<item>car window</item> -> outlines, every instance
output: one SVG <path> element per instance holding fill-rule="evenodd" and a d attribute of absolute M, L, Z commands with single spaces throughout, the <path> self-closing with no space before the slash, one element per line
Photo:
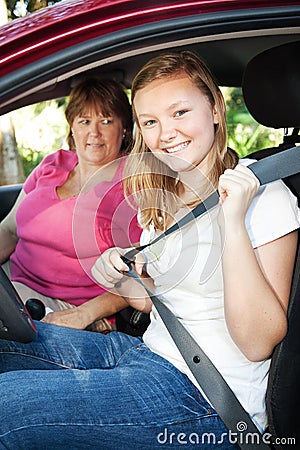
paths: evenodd
<path fill-rule="evenodd" d="M 12 114 L 15 126 L 15 132 L 18 149 L 22 162 L 26 178 L 34 168 L 42 159 L 45 155 L 55 151 L 60 148 L 67 148 L 66 139 L 67 129 L 67 125 L 64 114 L 67 97 L 61 99 L 46 101 L 15 110 Z M 267 128 L 255 121 L 247 109 L 243 98 L 242 89 L 238 87 L 225 87 L 221 87 L 226 102 L 227 118 L 228 145 L 236 151 L 240 157 L 244 157 L 258 150 L 270 147 L 276 147 L 282 143 L 284 130 L 280 129 Z"/>

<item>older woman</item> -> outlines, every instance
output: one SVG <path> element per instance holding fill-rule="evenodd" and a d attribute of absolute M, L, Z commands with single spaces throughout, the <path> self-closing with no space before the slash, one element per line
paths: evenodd
<path fill-rule="evenodd" d="M 134 212 L 124 200 L 122 174 L 126 151 L 132 135 L 132 112 L 127 96 L 119 84 L 109 80 L 88 79 L 75 86 L 71 92 L 65 114 L 69 127 L 68 144 L 70 150 L 60 150 L 47 156 L 28 178 L 12 211 L 0 226 L 0 263 L 4 263 L 10 256 L 11 278 L 24 303 L 30 297 L 39 298 L 51 311 L 44 320 L 59 325 L 82 329 L 97 321 L 99 331 L 114 329 L 113 318 L 108 321 L 104 319 L 128 305 L 122 297 L 109 293 L 90 276 L 90 269 L 101 252 L 114 245 L 127 246 L 139 240 L 140 232 Z"/>

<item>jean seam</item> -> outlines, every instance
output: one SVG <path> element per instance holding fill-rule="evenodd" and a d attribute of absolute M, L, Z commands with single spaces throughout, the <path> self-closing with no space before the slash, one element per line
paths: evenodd
<path fill-rule="evenodd" d="M 178 419 L 163 421 L 162 420 L 158 422 L 154 421 L 140 422 L 118 422 L 114 423 L 104 422 L 98 423 L 94 422 L 90 423 L 82 421 L 70 422 L 67 421 L 63 422 L 57 421 L 53 422 L 49 422 L 31 423 L 11 429 L 8 431 L 0 435 L 0 438 L 4 437 L 8 435 L 17 431 L 34 427 L 54 426 L 65 427 L 63 426 L 72 427 L 72 426 L 76 427 L 80 426 L 85 427 L 119 427 L 125 426 L 138 427 L 142 426 L 148 428 L 154 427 L 169 426 L 188 423 L 191 422 L 196 422 L 214 417 L 219 417 L 215 411 L 213 414 L 198 414 L 186 419 Z"/>
<path fill-rule="evenodd" d="M 141 344 L 135 345 L 125 350 L 115 362 L 115 366 L 117 366 L 128 354 L 128 353 L 134 349 L 140 349 L 138 348 L 145 345 L 142 342 Z M 147 349 L 148 351 L 148 348 Z"/>
<path fill-rule="evenodd" d="M 7 355 L 7 354 L 20 356 L 27 357 L 33 359 L 38 360 L 54 365 L 67 369 L 84 370 L 85 368 L 84 366 L 75 368 L 64 364 L 49 360 L 48 358 L 44 358 L 40 356 L 37 356 L 30 354 L 18 352 L 7 351 L 3 352 L 0 351 L 0 355 Z"/>

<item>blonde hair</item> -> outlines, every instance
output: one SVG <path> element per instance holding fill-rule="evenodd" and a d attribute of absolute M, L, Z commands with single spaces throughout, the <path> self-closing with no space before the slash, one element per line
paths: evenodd
<path fill-rule="evenodd" d="M 216 188 L 220 176 L 226 168 L 233 168 L 237 164 L 238 156 L 233 150 L 227 148 L 226 116 L 224 100 L 216 80 L 207 66 L 196 54 L 189 51 L 173 52 L 160 55 L 150 60 L 137 74 L 132 85 L 132 98 L 133 112 L 137 127 L 134 145 L 131 153 L 132 157 L 128 160 L 126 168 L 125 191 L 133 194 L 141 212 L 141 222 L 144 227 L 149 227 L 150 223 L 154 223 L 155 229 L 164 230 L 178 208 L 178 195 L 182 192 L 183 187 L 176 174 L 162 162 L 155 157 L 145 143 L 142 135 L 134 106 L 135 94 L 156 79 L 171 78 L 187 75 L 193 83 L 208 99 L 212 107 L 217 110 L 218 122 L 215 126 L 215 138 L 209 156 L 209 167 L 207 177 L 212 186 Z M 200 198 L 197 203 L 201 202 Z"/>

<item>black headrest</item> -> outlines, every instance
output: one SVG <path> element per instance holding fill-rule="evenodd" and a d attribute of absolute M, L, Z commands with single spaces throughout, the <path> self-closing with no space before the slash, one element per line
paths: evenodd
<path fill-rule="evenodd" d="M 243 93 L 246 105 L 249 111 L 256 121 L 268 127 L 277 128 L 287 128 L 300 127 L 300 41 L 289 43 L 264 51 L 253 58 L 248 64 L 244 73 L 243 82 Z"/>

